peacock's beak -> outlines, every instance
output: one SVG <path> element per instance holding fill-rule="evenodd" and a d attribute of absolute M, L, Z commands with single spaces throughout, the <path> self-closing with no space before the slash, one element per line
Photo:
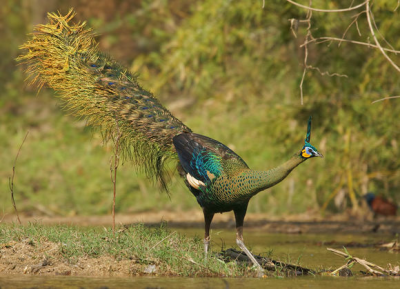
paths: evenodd
<path fill-rule="evenodd" d="M 320 157 L 323 158 L 324 157 L 321 153 L 317 152 L 316 152 L 314 156 L 316 157 Z"/>

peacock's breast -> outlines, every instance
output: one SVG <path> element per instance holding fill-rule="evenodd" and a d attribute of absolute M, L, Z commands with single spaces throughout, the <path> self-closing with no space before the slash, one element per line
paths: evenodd
<path fill-rule="evenodd" d="M 216 212 L 225 212 L 230 211 L 247 203 L 253 195 L 250 184 L 245 176 L 239 176 L 232 178 L 226 176 L 222 176 L 216 180 L 211 184 L 200 194 L 196 197 L 200 205 L 201 206 L 207 208 Z"/>

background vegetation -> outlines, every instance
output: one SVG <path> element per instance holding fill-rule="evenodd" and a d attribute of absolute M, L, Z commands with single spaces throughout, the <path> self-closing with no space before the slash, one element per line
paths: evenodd
<path fill-rule="evenodd" d="M 289 18 L 305 19 L 307 11 L 284 1 L 267 1 L 265 9 L 261 9 L 262 1 L 244 1 L 206 0 L 202 1 L 166 0 L 121 1 L 3 0 L 0 9 L 0 174 L 0 208 L 5 214 L 12 211 L 8 182 L 15 156 L 26 132 L 30 132 L 19 157 L 15 181 L 16 199 L 20 209 L 27 213 L 74 215 L 104 214 L 110 212 L 112 196 L 109 165 L 112 147 L 101 143 L 101 137 L 86 126 L 84 120 L 75 119 L 64 112 L 51 90 L 44 89 L 38 93 L 24 82 L 23 68 L 17 65 L 14 59 L 20 53 L 18 49 L 35 24 L 46 22 L 46 13 L 58 10 L 65 14 L 71 6 L 77 11 L 77 19 L 88 23 L 98 34 L 99 46 L 133 71 L 140 73 L 140 83 L 159 97 L 173 113 L 196 132 L 214 138 L 231 147 L 254 169 L 267 169 L 280 164 L 301 148 L 304 140 L 308 116 L 313 115 L 313 130 L 311 142 L 325 155 L 325 159 L 314 159 L 296 169 L 283 183 L 258 196 L 250 203 L 249 211 L 279 214 L 325 211 L 339 213 L 358 206 L 367 190 L 396 200 L 400 185 L 399 156 L 400 124 L 397 120 L 400 113 L 400 100 L 388 100 L 372 104 L 374 100 L 400 94 L 399 74 L 385 59 L 378 50 L 354 44 L 329 42 L 309 45 L 308 64 L 325 71 L 348 75 L 344 77 L 322 75 L 316 70 L 308 70 L 304 84 L 304 105 L 300 105 L 300 83 L 303 71 L 304 49 L 299 47 L 304 41 L 306 26 L 300 25 L 296 38 L 291 34 Z M 125 213 L 152 210 L 186 210 L 199 207 L 194 198 L 177 177 L 173 181 L 171 198 L 157 192 L 157 188 L 142 175 L 136 175 L 131 165 L 125 164 L 119 171 L 116 211 Z M 375 0 L 373 7 L 376 22 L 386 40 L 399 50 L 400 9 L 396 10 L 396 1 Z M 341 37 L 359 10 L 340 14 L 314 12 L 311 20 L 313 37 L 327 36 Z M 347 39 L 368 42 L 370 36 L 364 13 L 358 20 L 359 34 L 355 25 L 351 26 L 346 35 Z M 315 7 L 329 9 L 349 7 L 348 1 L 312 1 Z M 354 193 L 358 200 L 351 202 L 348 196 Z M 392 54 L 392 59 L 399 64 L 399 56 Z"/>

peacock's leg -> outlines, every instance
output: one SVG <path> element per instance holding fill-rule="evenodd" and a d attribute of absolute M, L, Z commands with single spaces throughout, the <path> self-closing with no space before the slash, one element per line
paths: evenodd
<path fill-rule="evenodd" d="M 264 275 L 264 270 L 244 244 L 243 233 L 244 218 L 247 210 L 247 203 L 245 206 L 235 210 L 234 211 L 236 222 L 236 242 L 240 249 L 244 252 L 257 268 L 258 272 L 258 276 L 261 277 Z"/>
<path fill-rule="evenodd" d="M 210 241 L 210 236 L 209 231 L 210 233 L 210 227 L 214 214 L 207 211 L 203 208 L 204 217 L 205 223 L 205 231 L 204 244 L 205 260 L 207 260 L 207 255 L 209 247 Z"/>

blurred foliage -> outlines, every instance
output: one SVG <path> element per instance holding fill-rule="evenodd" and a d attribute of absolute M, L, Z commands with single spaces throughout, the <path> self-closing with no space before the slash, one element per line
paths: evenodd
<path fill-rule="evenodd" d="M 140 73 L 139 82 L 162 99 L 170 110 L 196 132 L 212 137 L 230 146 L 254 169 L 267 169 L 280 164 L 302 147 L 308 116 L 313 115 L 312 144 L 325 155 L 325 159 L 313 159 L 299 167 L 282 184 L 256 196 L 249 206 L 249 211 L 276 214 L 298 213 L 325 209 L 330 212 L 341 212 L 362 203 L 362 195 L 370 190 L 394 199 L 400 187 L 399 158 L 400 125 L 395 119 L 400 113 L 399 99 L 371 104 L 373 100 L 400 94 L 399 74 L 376 49 L 348 43 L 327 42 L 309 45 L 308 64 L 330 73 L 339 73 L 348 77 L 323 76 L 316 70 L 308 69 L 303 87 L 305 105 L 301 106 L 299 86 L 303 71 L 304 49 L 299 47 L 304 41 L 307 26 L 301 24 L 296 38 L 291 34 L 288 18 L 305 19 L 306 10 L 281 1 L 266 1 L 266 9 L 261 9 L 262 1 L 236 1 L 214 0 L 194 1 L 172 0 L 118 1 L 4 0 L 0 8 L 0 54 L 0 142 L 2 149 L 0 160 L 1 209 L 5 212 L 12 211 L 8 182 L 15 156 L 27 130 L 30 134 L 20 155 L 15 179 L 16 201 L 22 211 L 52 214 L 106 214 L 111 210 L 112 186 L 109 175 L 109 159 L 113 148 L 101 144 L 101 137 L 91 131 L 82 120 L 77 120 L 62 111 L 51 90 L 44 89 L 36 96 L 36 90 L 23 82 L 26 75 L 13 59 L 19 54 L 18 46 L 23 43 L 35 24 L 46 22 L 46 12 L 58 10 L 64 14 L 71 7 L 76 8 L 78 20 L 85 21 L 97 32 L 100 47 L 132 70 Z M 195 199 L 179 179 L 174 179 L 172 197 L 158 194 L 155 187 L 141 175 L 136 176 L 128 163 L 119 169 L 117 204 L 118 212 L 130 212 L 142 210 L 186 210 L 198 207 Z M 382 37 L 396 49 L 400 49 L 398 10 L 394 11 L 397 1 L 375 0 L 372 8 L 382 44 L 390 48 Z M 337 14 L 314 12 L 312 16 L 312 33 L 315 38 L 326 36 L 341 38 L 356 14 L 362 10 Z M 358 31 L 356 25 L 351 25 L 344 38 L 371 43 L 365 12 L 358 17 Z M 347 7 L 348 1 L 320 1 L 313 1 L 314 8 L 333 9 Z M 348 196 L 353 191 L 358 199 L 352 203 Z M 399 65 L 400 57 L 392 53 L 391 58 Z"/>

